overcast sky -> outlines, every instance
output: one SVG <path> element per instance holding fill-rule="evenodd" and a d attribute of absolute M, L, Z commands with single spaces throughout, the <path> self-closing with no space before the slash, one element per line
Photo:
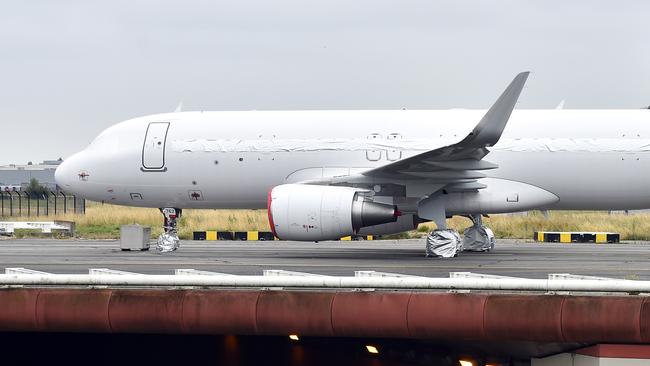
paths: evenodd
<path fill-rule="evenodd" d="M 488 108 L 515 73 L 524 70 L 534 71 L 518 106 L 522 108 L 553 108 L 564 98 L 567 108 L 638 108 L 650 104 L 650 1 L 457 1 L 360 0 L 158 1 L 47 1 L 4 1 L 0 7 L 0 164 L 19 163 L 67 156 L 85 147 L 103 128 L 132 117 L 173 110 L 183 100 L 186 109 L 223 110 L 277 109 L 391 109 Z"/>

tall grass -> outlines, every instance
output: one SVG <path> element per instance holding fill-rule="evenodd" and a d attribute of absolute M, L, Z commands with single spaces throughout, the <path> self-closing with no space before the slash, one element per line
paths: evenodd
<path fill-rule="evenodd" d="M 70 213 L 46 216 L 5 217 L 1 220 L 12 221 L 43 221 L 58 220 L 75 221 L 78 238 L 100 239 L 119 238 L 120 225 L 131 224 L 138 224 L 152 227 L 152 236 L 157 237 L 162 231 L 163 217 L 157 208 L 141 208 L 121 206 L 88 202 L 85 215 L 79 215 Z M 266 210 L 183 210 L 183 214 L 179 222 L 179 236 L 184 239 L 191 239 L 193 231 L 215 230 L 232 231 L 246 231 L 251 230 L 268 231 L 269 227 Z"/>
<path fill-rule="evenodd" d="M 538 212 L 530 212 L 526 215 L 494 215 L 484 219 L 484 223 L 492 229 L 498 238 L 532 238 L 534 231 L 603 231 L 620 233 L 623 240 L 650 240 L 650 214 L 645 213 L 631 215 L 611 214 L 604 212 L 551 211 L 548 219 Z M 126 224 L 139 224 L 152 227 L 152 236 L 157 237 L 162 231 L 162 215 L 157 209 L 137 208 L 88 202 L 85 215 L 65 214 L 35 217 L 6 217 L 1 219 L 10 221 L 21 220 L 25 221 L 64 220 L 76 222 L 77 236 L 84 238 L 118 238 L 120 226 Z M 265 210 L 191 210 L 183 210 L 183 215 L 179 223 L 179 236 L 184 239 L 192 238 L 192 231 L 217 230 L 228 231 L 269 230 L 267 215 Z M 460 232 L 472 224 L 467 218 L 455 217 L 448 220 L 448 225 Z M 410 232 L 407 236 L 418 237 L 435 228 L 435 224 L 426 223 L 420 225 L 417 231 Z"/>
<path fill-rule="evenodd" d="M 622 240 L 650 240 L 650 213 L 641 213 L 628 215 L 598 211 L 551 211 L 548 218 L 536 211 L 532 211 L 524 215 L 493 215 L 483 220 L 484 224 L 492 229 L 497 238 L 533 238 L 533 231 L 595 231 L 620 233 Z M 471 221 L 463 217 L 455 217 L 446 221 L 450 227 L 460 231 L 471 225 Z M 435 224 L 429 223 L 420 225 L 419 231 L 426 231 L 435 228 Z"/>

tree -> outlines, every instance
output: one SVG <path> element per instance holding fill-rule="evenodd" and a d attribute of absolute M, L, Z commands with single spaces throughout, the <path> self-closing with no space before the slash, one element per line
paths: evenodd
<path fill-rule="evenodd" d="M 35 178 L 31 178 L 30 181 L 29 185 L 26 191 L 30 198 L 36 198 L 34 199 L 42 198 L 46 192 L 46 188 L 41 185 L 39 181 Z"/>

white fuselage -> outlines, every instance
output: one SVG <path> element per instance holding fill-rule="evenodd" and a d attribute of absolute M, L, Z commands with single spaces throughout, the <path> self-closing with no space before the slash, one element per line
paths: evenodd
<path fill-rule="evenodd" d="M 192 208 L 265 208 L 268 190 L 278 185 L 354 174 L 462 140 L 485 114 L 480 110 L 443 110 L 438 111 L 303 111 L 187 112 L 153 115 L 125 121 L 107 129 L 84 150 L 67 159 L 56 171 L 56 180 L 63 189 L 93 200 L 133 206 Z M 524 183 L 541 188 L 555 195 L 560 199 L 550 207 L 541 208 L 587 210 L 592 209 L 633 209 L 650 208 L 650 110 L 514 110 L 501 138 L 484 160 L 498 164 L 499 168 L 483 172 L 489 177 Z M 414 190 L 407 189 L 406 196 L 416 198 L 427 189 L 426 183 L 413 181 Z"/>

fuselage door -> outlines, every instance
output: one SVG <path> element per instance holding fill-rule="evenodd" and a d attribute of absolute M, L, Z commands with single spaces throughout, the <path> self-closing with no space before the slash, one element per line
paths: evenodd
<path fill-rule="evenodd" d="M 142 162 L 143 170 L 154 171 L 162 171 L 166 170 L 165 165 L 165 151 L 166 139 L 169 126 L 169 122 L 153 122 L 148 125 L 143 144 Z"/>

